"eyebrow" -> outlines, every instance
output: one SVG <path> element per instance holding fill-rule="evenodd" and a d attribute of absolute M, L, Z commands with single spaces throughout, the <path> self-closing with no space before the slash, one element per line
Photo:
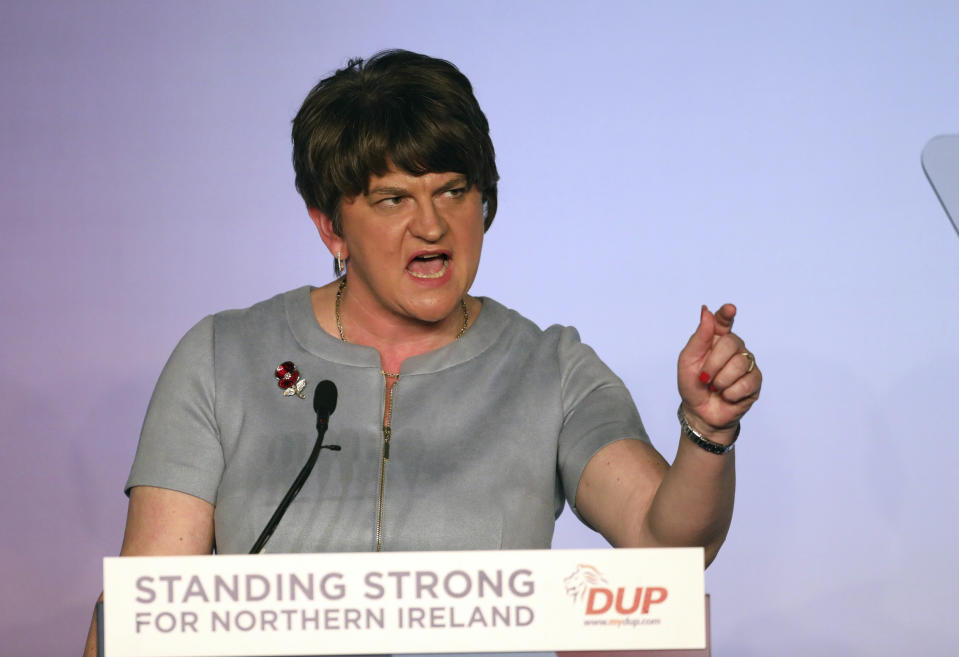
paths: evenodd
<path fill-rule="evenodd" d="M 443 193 L 452 189 L 463 186 L 467 184 L 467 176 L 460 174 L 453 178 L 436 190 L 439 193 Z"/>
<path fill-rule="evenodd" d="M 367 192 L 367 196 L 379 195 L 386 196 L 402 196 L 409 193 L 407 189 L 403 187 L 383 185 L 372 188 Z M 452 189 L 463 186 L 467 184 L 467 178 L 464 174 L 459 174 L 445 183 L 437 189 L 434 193 L 443 193 Z"/>
<path fill-rule="evenodd" d="M 394 196 L 406 195 L 407 191 L 404 187 L 383 186 L 379 186 L 369 190 L 367 193 L 368 197 L 375 194 L 379 195 Z"/>

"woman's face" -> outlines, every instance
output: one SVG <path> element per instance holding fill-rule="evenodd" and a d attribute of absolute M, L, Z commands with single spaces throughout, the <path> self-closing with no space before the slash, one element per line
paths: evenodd
<path fill-rule="evenodd" d="M 342 235 L 338 244 L 327 243 L 334 255 L 338 249 L 348 261 L 348 293 L 372 310 L 389 313 L 396 317 L 430 323 L 440 322 L 454 312 L 458 314 L 460 301 L 470 289 L 478 268 L 484 234 L 482 197 L 478 189 L 467 185 L 466 176 L 458 173 L 430 173 L 418 176 L 394 169 L 383 176 L 372 176 L 368 193 L 341 202 Z"/>

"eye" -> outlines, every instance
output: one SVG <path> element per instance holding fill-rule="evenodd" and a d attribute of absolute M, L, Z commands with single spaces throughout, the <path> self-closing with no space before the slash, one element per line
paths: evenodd
<path fill-rule="evenodd" d="M 447 190 L 446 195 L 450 198 L 456 199 L 461 197 L 465 195 L 469 189 L 467 186 L 462 186 Z"/>
<path fill-rule="evenodd" d="M 404 197 L 400 196 L 393 196 L 384 198 L 378 201 L 378 205 L 389 208 L 398 207 L 402 202 Z"/>

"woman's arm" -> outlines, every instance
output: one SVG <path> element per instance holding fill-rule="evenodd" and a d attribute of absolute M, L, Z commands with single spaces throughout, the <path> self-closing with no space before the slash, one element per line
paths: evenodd
<path fill-rule="evenodd" d="M 184 493 L 172 490 L 147 486 L 137 486 L 131 489 L 128 514 L 121 552 L 122 556 L 211 554 L 213 547 L 213 505 L 203 499 Z"/>
<path fill-rule="evenodd" d="M 613 443 L 600 450 L 587 464 L 577 489 L 576 506 L 583 517 L 617 547 L 704 546 L 707 566 L 714 559 L 725 538 L 731 521 L 735 486 L 735 453 L 712 454 L 682 436 L 676 458 L 671 468 L 650 445 L 639 441 L 625 440 Z M 741 339 L 730 331 L 736 309 L 727 303 L 714 315 L 703 307 L 699 326 L 679 356 L 678 377 L 683 412 L 692 429 L 716 444 L 730 445 L 738 433 L 739 420 L 758 398 L 762 380 L 761 374 Z"/>
<path fill-rule="evenodd" d="M 132 556 L 210 554 L 213 548 L 213 505 L 206 501 L 188 494 L 166 489 L 146 486 L 138 486 L 131 489 L 126 526 L 120 556 Z M 96 637 L 97 633 L 96 616 L 94 615 L 88 635 L 83 657 L 94 657 L 97 653 Z"/>
<path fill-rule="evenodd" d="M 615 547 L 653 547 L 704 546 L 706 566 L 714 559 L 726 535 L 732 515 L 735 480 L 734 454 L 713 455 L 681 437 L 680 448 L 671 468 L 649 444 L 636 440 L 622 440 L 606 446 L 589 461 L 577 488 L 576 505 L 581 515 Z"/>

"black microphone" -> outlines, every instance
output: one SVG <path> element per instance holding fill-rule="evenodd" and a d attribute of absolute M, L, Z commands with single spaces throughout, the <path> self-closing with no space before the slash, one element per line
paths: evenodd
<path fill-rule="evenodd" d="M 313 407 L 317 415 L 317 425 L 327 422 L 330 416 L 335 409 L 338 395 L 336 386 L 330 380 L 323 380 L 317 384 L 314 392 Z"/>
<path fill-rule="evenodd" d="M 315 388 L 313 404 L 317 417 L 316 421 L 317 437 L 311 454 L 250 551 L 250 554 L 256 554 L 260 552 L 273 533 L 288 508 L 301 489 L 316 463 L 320 450 L 324 448 L 337 452 L 341 449 L 339 445 L 324 446 L 322 443 L 328 426 L 329 417 L 335 409 L 337 401 L 337 390 L 335 384 L 328 380 L 322 380 Z"/>
<path fill-rule="evenodd" d="M 314 410 L 316 413 L 316 425 L 318 433 L 322 430 L 324 432 L 330 416 L 336 407 L 338 396 L 337 390 L 335 384 L 328 380 L 324 380 L 317 384 L 314 394 L 313 403 Z M 332 451 L 341 451 L 340 445 L 321 445 L 320 449 L 328 449 Z"/>

